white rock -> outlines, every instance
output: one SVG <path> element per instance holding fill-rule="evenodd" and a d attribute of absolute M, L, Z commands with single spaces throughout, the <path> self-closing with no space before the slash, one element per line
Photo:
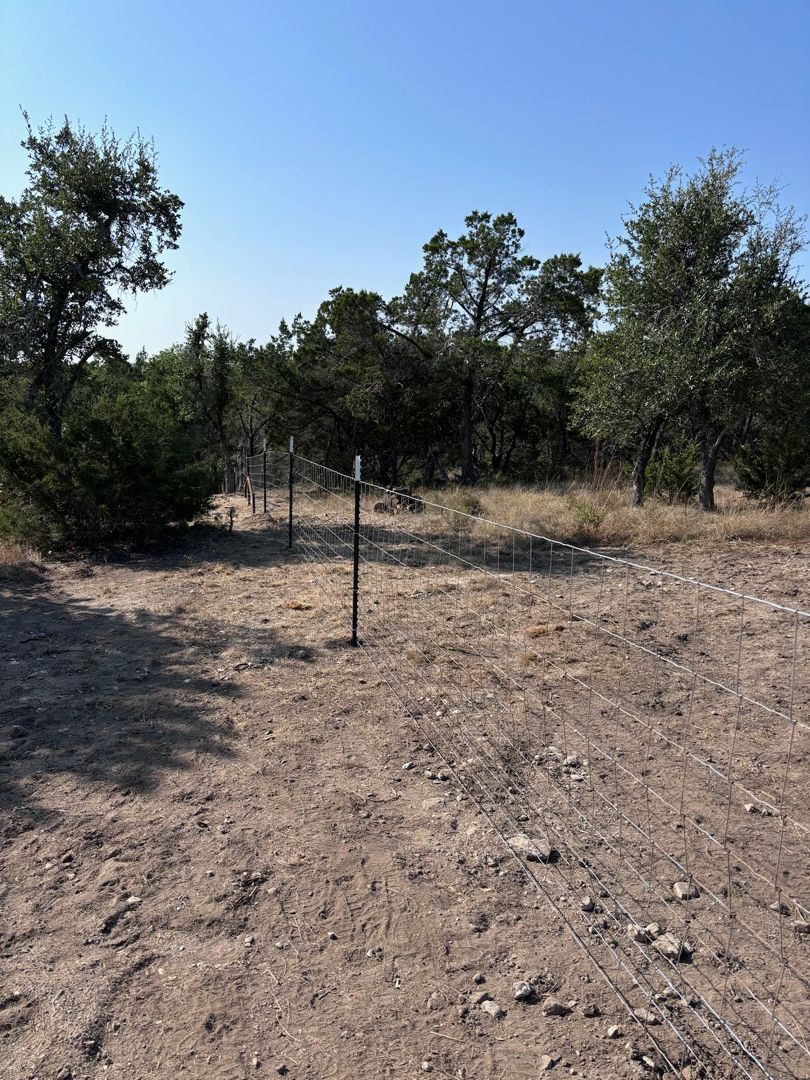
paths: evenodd
<path fill-rule="evenodd" d="M 481 1004 L 480 1008 L 494 1019 L 501 1019 L 506 1016 L 506 1011 L 500 1007 L 497 1003 L 491 1000 L 486 1000 Z"/>
<path fill-rule="evenodd" d="M 633 1014 L 636 1020 L 645 1025 L 654 1026 L 660 1023 L 659 1015 L 650 1010 L 644 1008 L 635 1010 Z"/>
<path fill-rule="evenodd" d="M 685 881 L 677 881 L 672 886 L 673 892 L 677 899 L 685 901 L 696 899 L 700 896 L 699 888 L 693 882 Z"/>
<path fill-rule="evenodd" d="M 692 954 L 692 950 L 688 943 L 679 941 L 672 933 L 666 933 L 655 940 L 654 947 L 666 958 L 674 962 L 688 960 Z"/>
<path fill-rule="evenodd" d="M 553 861 L 557 854 L 548 842 L 542 839 L 530 838 L 526 833 L 518 833 L 509 838 L 507 842 L 513 851 L 531 861 L 547 863 Z"/>
<path fill-rule="evenodd" d="M 654 937 L 649 933 L 647 929 L 632 923 L 627 925 L 626 931 L 631 940 L 641 944 L 650 944 Z"/>

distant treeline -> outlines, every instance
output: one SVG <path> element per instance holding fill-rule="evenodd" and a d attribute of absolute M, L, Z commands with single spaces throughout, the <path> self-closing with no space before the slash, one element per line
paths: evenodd
<path fill-rule="evenodd" d="M 611 468 L 627 477 L 632 497 L 697 498 L 704 509 L 713 510 L 716 469 L 726 460 L 746 493 L 772 501 L 795 497 L 807 486 L 810 445 L 810 307 L 793 265 L 804 241 L 803 224 L 769 186 L 746 190 L 739 183 L 742 159 L 735 150 L 712 151 L 691 176 L 673 168 L 663 179 L 649 181 L 641 204 L 628 210 L 622 233 L 608 245 L 605 267 L 585 267 L 574 252 L 538 259 L 523 250 L 523 233 L 513 215 L 472 212 L 455 240 L 441 230 L 424 245 L 424 260 L 396 298 L 340 287 L 333 289 L 310 321 L 298 314 L 265 343 L 239 341 L 204 313 L 191 320 L 182 342 L 129 363 L 108 331 L 123 311 L 126 297 L 167 284 L 163 254 L 179 244 L 181 200 L 159 186 L 153 148 L 138 138 L 121 142 L 108 129 L 95 136 L 67 123 L 28 132 L 29 183 L 19 200 L 0 200 L 0 532 L 79 544 L 147 538 L 171 522 L 184 522 L 204 507 L 212 490 L 233 490 L 238 453 L 285 445 L 290 433 L 308 455 L 345 469 L 357 451 L 364 455 L 365 475 L 387 485 L 556 480 Z"/>

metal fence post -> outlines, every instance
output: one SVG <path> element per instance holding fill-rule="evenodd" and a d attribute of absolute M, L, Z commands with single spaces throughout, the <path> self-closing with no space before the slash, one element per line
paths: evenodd
<path fill-rule="evenodd" d="M 262 463 L 263 467 L 263 512 L 267 514 L 267 457 L 266 438 L 263 444 L 263 459 Z"/>
<path fill-rule="evenodd" d="M 288 524 L 288 548 L 292 548 L 293 544 L 293 492 L 294 470 L 294 437 L 290 435 L 289 444 L 289 471 L 288 475 L 289 493 Z"/>
<path fill-rule="evenodd" d="M 358 646 L 358 611 L 359 589 L 359 555 L 360 521 L 361 473 L 361 456 L 356 455 L 354 465 L 354 521 L 353 544 L 353 579 L 352 602 L 352 631 L 351 646 Z"/>

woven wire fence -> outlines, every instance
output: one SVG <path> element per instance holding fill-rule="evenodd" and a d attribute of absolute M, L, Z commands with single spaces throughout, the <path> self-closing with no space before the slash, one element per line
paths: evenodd
<path fill-rule="evenodd" d="M 357 486 L 359 528 L 355 530 L 355 479 L 300 456 L 276 455 L 266 483 L 249 464 L 255 491 L 269 492 L 275 514 L 292 492 L 294 550 L 315 569 L 314 578 L 350 621 L 355 536 L 359 563 L 358 641 L 410 718 L 441 757 L 657 1049 L 660 1067 L 718 1077 L 810 1078 L 810 910 L 810 823 L 807 815 L 810 682 L 810 613 L 539 536 L 363 482 Z"/>

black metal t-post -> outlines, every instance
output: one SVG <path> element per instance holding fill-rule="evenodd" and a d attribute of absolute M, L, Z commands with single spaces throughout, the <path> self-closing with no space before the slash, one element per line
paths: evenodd
<path fill-rule="evenodd" d="M 351 646 L 358 646 L 358 611 L 359 589 L 359 556 L 360 522 L 361 474 L 361 457 L 357 454 L 354 465 L 354 521 L 353 544 L 353 580 L 352 603 L 352 631 Z"/>
<path fill-rule="evenodd" d="M 266 440 L 265 438 L 263 446 L 263 512 L 267 514 L 267 461 Z"/>
<path fill-rule="evenodd" d="M 293 544 L 293 493 L 294 471 L 294 437 L 290 435 L 289 444 L 289 471 L 288 475 L 289 493 L 288 524 L 288 548 L 292 548 Z"/>

